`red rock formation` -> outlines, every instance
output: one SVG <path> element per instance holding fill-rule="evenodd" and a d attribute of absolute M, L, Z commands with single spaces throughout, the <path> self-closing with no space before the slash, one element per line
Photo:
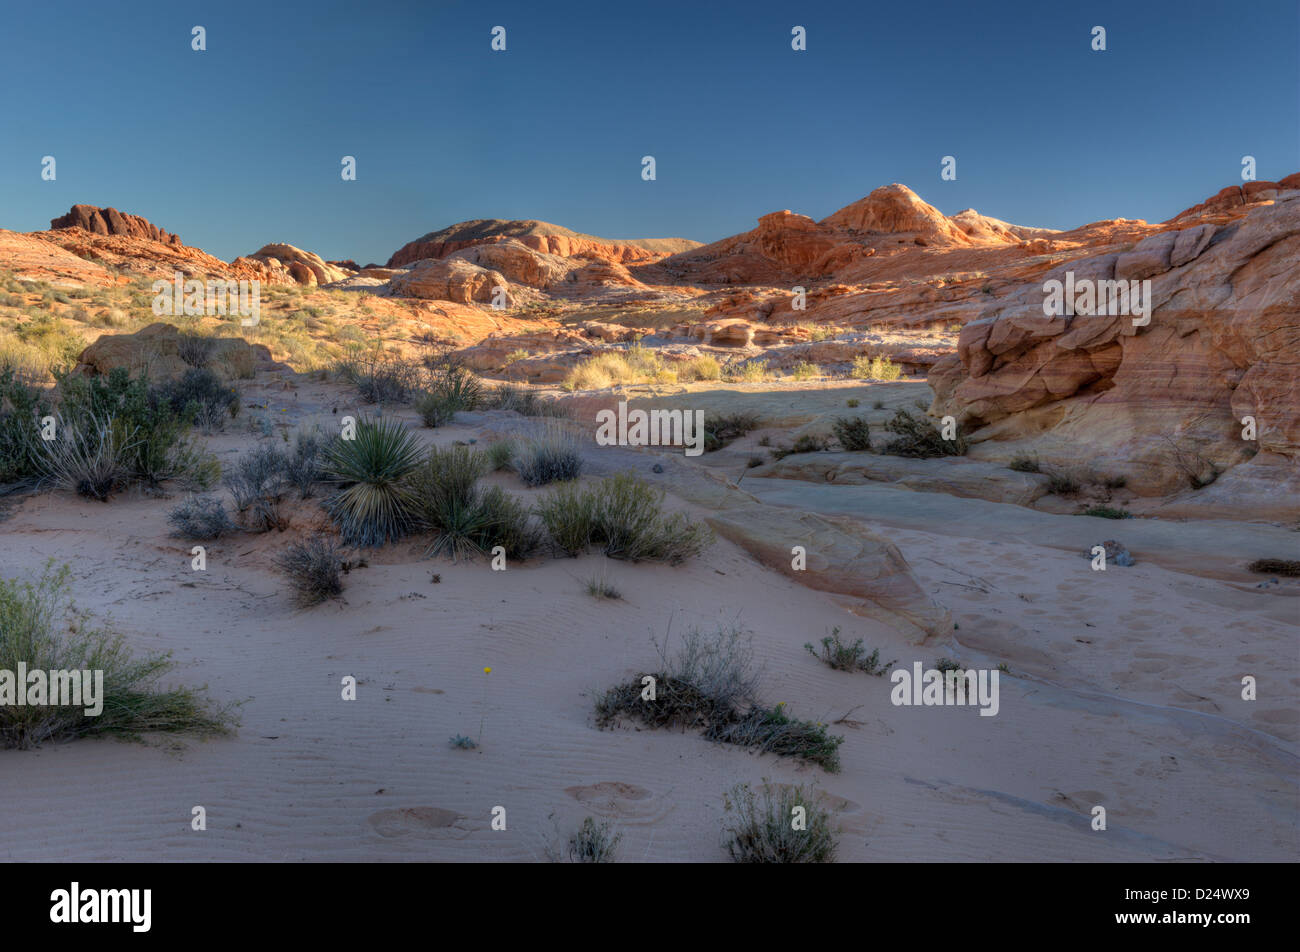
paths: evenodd
<path fill-rule="evenodd" d="M 122 213 L 111 207 L 102 209 L 95 206 L 77 204 L 73 206 L 68 214 L 51 220 L 51 230 L 78 228 L 100 235 L 115 235 L 124 237 L 145 239 L 175 246 L 182 246 L 180 238 L 161 229 L 139 216 Z"/>
<path fill-rule="evenodd" d="M 561 227 L 538 221 L 508 221 L 488 219 L 464 222 L 424 236 L 403 246 L 389 259 L 388 267 L 399 267 L 424 258 L 443 258 L 463 249 L 475 246 L 507 241 L 515 241 L 536 252 L 563 257 L 581 256 L 624 264 L 656 261 L 668 254 L 698 245 L 684 239 L 652 239 L 634 242 L 611 241 L 577 233 Z"/>

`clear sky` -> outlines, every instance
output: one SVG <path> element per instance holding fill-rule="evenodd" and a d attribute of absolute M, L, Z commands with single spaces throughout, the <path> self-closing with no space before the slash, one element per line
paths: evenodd
<path fill-rule="evenodd" d="M 812 2 L 675 0 L 499 3 L 470 0 L 268 2 L 168 0 L 5 2 L 0 19 L 0 227 L 35 231 L 77 202 L 137 213 L 225 260 L 281 240 L 338 260 L 382 261 L 408 240 L 466 218 L 536 218 L 605 237 L 686 237 L 707 242 L 751 228 L 759 214 L 786 208 L 821 218 L 884 184 L 901 181 L 949 215 L 967 207 L 1016 223 L 1061 228 L 1110 217 L 1165 219 L 1240 178 L 1242 155 L 1256 156 L 1260 180 L 1300 171 L 1300 14 L 1296 0 L 1165 0 L 982 2 L 967 0 Z M 940 181 L 940 160 L 957 157 L 957 181 Z M 343 155 L 357 157 L 357 181 L 341 181 Z M 790 49 L 794 25 L 807 27 L 807 51 Z M 491 51 L 491 29 L 506 26 L 506 52 Z M 57 181 L 39 178 L 44 155 L 57 159 Z M 641 180 L 643 155 L 656 157 L 657 181 Z M 1107 28 L 1107 51 L 1089 48 L 1096 24 Z M 206 27 L 207 51 L 190 49 L 194 25 Z"/>

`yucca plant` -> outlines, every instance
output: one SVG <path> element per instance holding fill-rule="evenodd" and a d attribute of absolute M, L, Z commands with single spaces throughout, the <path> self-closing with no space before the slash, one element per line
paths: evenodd
<path fill-rule="evenodd" d="M 138 443 L 137 430 L 112 419 L 89 413 L 75 423 L 59 417 L 55 427 L 56 438 L 44 443 L 42 463 L 46 478 L 55 484 L 96 500 L 107 501 L 112 493 L 126 484 L 132 475 L 130 460 Z"/>
<path fill-rule="evenodd" d="M 352 546 L 378 546 L 399 539 L 411 531 L 415 524 L 415 497 L 408 480 L 419 465 L 422 451 L 417 439 L 398 420 L 384 419 L 377 421 L 359 421 L 353 439 L 338 439 L 327 449 L 324 468 L 340 488 L 325 506 L 338 527 L 345 543 Z"/>

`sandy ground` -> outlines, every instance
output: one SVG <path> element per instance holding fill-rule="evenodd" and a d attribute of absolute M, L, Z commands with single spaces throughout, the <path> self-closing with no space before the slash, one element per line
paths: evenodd
<path fill-rule="evenodd" d="M 584 559 L 540 559 L 493 573 L 486 562 L 422 561 L 418 547 L 394 546 L 348 576 L 344 602 L 296 611 L 270 561 L 290 535 L 242 536 L 210 545 L 208 572 L 191 572 L 187 543 L 168 537 L 164 515 L 174 502 L 126 494 L 105 506 L 60 493 L 28 497 L 0 526 L 0 575 L 27 575 L 49 558 L 71 564 L 79 606 L 111 618 L 135 648 L 175 652 L 178 682 L 206 684 L 217 702 L 242 701 L 239 733 L 216 740 L 87 741 L 0 753 L 0 860 L 541 860 L 589 815 L 614 820 L 625 861 L 721 861 L 724 790 L 739 782 L 814 783 L 840 828 L 840 859 L 851 861 L 1289 860 L 1297 855 L 1298 738 L 1297 582 L 1257 590 L 1236 575 L 1186 569 L 1198 547 L 1272 545 L 1257 526 L 1078 526 L 1080 519 L 874 487 L 814 487 L 785 480 L 745 480 L 745 488 L 767 503 L 851 514 L 893 538 L 928 591 L 950 609 L 958 626 L 949 640 L 913 648 L 885 625 L 850 614 L 846 601 L 771 572 L 725 540 L 681 568 Z M 844 737 L 840 774 L 713 744 L 687 732 L 594 728 L 590 694 L 650 669 L 664 634 L 734 622 L 751 630 L 767 701 L 784 701 L 795 716 L 831 722 Z M 998 717 L 980 717 L 975 707 L 895 707 L 888 679 L 831 671 L 802 648 L 835 626 L 904 666 L 948 656 L 983 668 L 1005 663 Z M 312 384 L 293 390 L 257 383 L 244 396 L 279 422 L 331 421 L 342 392 Z M 1070 532 L 1126 539 L 1139 565 L 1094 574 Z M 241 423 L 210 443 L 226 461 L 254 442 Z M 599 602 L 585 593 L 585 579 L 603 571 L 625 598 Z M 1259 701 L 1240 701 L 1240 677 L 1259 677 Z M 476 428 L 438 429 L 439 443 L 482 435 Z M 478 751 L 450 749 L 453 734 L 482 737 Z M 208 830 L 189 829 L 194 805 L 207 808 Z M 1107 808 L 1108 830 L 1090 829 L 1092 806 Z M 342 701 L 340 680 L 358 678 L 358 700 Z M 507 809 L 507 830 L 490 829 L 496 806 Z M 296 529 L 320 517 L 311 505 L 300 508 Z"/>

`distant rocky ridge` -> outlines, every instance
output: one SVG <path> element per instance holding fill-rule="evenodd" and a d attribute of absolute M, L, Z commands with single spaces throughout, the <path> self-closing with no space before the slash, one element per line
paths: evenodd
<path fill-rule="evenodd" d="M 101 208 L 89 205 L 74 205 L 68 214 L 51 220 L 51 230 L 81 228 L 98 235 L 113 235 L 145 239 L 175 246 L 182 246 L 179 236 L 169 233 L 139 216 L 122 213 L 113 208 Z"/>

